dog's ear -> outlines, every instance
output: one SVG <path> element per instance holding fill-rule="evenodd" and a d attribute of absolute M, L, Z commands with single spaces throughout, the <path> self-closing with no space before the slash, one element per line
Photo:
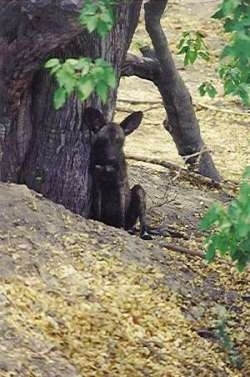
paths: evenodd
<path fill-rule="evenodd" d="M 105 124 L 106 123 L 103 115 L 99 110 L 91 107 L 89 107 L 84 110 L 83 119 L 84 123 L 88 126 L 89 129 L 95 133 L 97 133 Z"/>
<path fill-rule="evenodd" d="M 124 119 L 120 124 L 126 136 L 133 132 L 133 131 L 137 129 L 141 122 L 143 117 L 143 113 L 140 111 L 136 111 L 138 112 L 134 112 Z"/>

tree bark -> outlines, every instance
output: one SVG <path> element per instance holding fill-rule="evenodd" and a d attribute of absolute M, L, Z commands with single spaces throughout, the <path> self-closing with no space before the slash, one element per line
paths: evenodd
<path fill-rule="evenodd" d="M 40 66 L 50 57 L 58 56 L 63 58 L 80 56 L 103 57 L 114 66 L 119 81 L 122 66 L 138 20 L 142 1 L 120 2 L 116 8 L 116 25 L 104 40 L 93 33 L 89 34 L 78 25 L 76 18 L 83 1 L 71 0 L 54 1 L 54 0 L 37 1 L 25 0 L 8 1 L 2 0 L 0 4 L 0 22 L 2 26 L 0 37 L 0 90 L 1 94 L 0 125 L 0 180 L 24 183 L 54 201 L 62 204 L 71 210 L 84 216 L 88 216 L 90 207 L 91 175 L 89 171 L 90 143 L 90 134 L 82 120 L 84 107 L 90 105 L 103 110 L 108 119 L 112 118 L 116 100 L 117 87 L 110 92 L 109 101 L 105 106 L 101 106 L 100 100 L 94 95 L 82 105 L 73 95 L 61 110 L 55 111 L 52 104 L 52 95 L 56 84 Z"/>
<path fill-rule="evenodd" d="M 160 20 L 168 1 L 166 0 L 149 0 L 144 4 L 146 29 L 151 39 L 154 50 L 148 48 L 140 49 L 145 57 L 137 57 L 131 54 L 128 54 L 123 70 L 123 74 L 128 76 L 135 75 L 145 79 L 151 80 L 157 87 L 162 97 L 164 106 L 167 114 L 167 118 L 164 124 L 165 129 L 170 133 L 177 147 L 178 152 L 184 159 L 190 168 L 205 176 L 209 177 L 216 181 L 220 181 L 220 176 L 216 169 L 209 152 L 202 139 L 197 119 L 193 108 L 190 94 L 176 68 L 170 51 L 168 47 L 168 42 L 160 24 Z"/>

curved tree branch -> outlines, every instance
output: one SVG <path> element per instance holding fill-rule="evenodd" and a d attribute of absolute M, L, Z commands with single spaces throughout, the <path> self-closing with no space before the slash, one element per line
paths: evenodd
<path fill-rule="evenodd" d="M 135 55 L 128 55 L 123 71 L 124 75 L 130 75 L 134 74 L 139 77 L 152 81 L 157 86 L 162 97 L 164 106 L 167 114 L 167 119 L 164 123 L 164 126 L 171 135 L 177 147 L 179 154 L 185 157 L 185 161 L 189 166 L 193 170 L 216 181 L 220 181 L 220 177 L 215 167 L 211 157 L 201 137 L 198 122 L 193 108 L 190 94 L 178 72 L 175 66 L 173 58 L 168 46 L 168 42 L 160 24 L 160 19 L 169 0 L 149 0 L 144 4 L 146 29 L 151 39 L 154 49 L 153 51 L 147 47 L 140 50 L 145 58 L 136 57 Z"/>

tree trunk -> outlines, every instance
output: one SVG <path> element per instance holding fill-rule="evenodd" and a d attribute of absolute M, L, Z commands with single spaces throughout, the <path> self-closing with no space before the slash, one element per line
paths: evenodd
<path fill-rule="evenodd" d="M 141 48 L 144 58 L 129 54 L 127 57 L 126 62 L 123 68 L 123 74 L 128 76 L 135 75 L 153 81 L 157 87 L 162 97 L 167 116 L 164 126 L 172 137 L 176 145 L 179 155 L 183 157 L 185 161 L 191 169 L 196 171 L 200 174 L 211 178 L 216 181 L 220 181 L 220 176 L 216 169 L 209 152 L 206 147 L 202 139 L 197 119 L 194 111 L 190 94 L 176 68 L 170 51 L 168 47 L 168 42 L 159 22 L 167 4 L 168 0 L 149 0 L 144 4 L 146 29 L 151 39 L 154 49 L 147 48 Z"/>
<path fill-rule="evenodd" d="M 26 0 L 7 1 L 3 0 L 0 3 L 0 22 L 2 26 L 0 37 L 0 90 L 2 94 L 0 101 L 2 105 L 0 111 L 0 180 L 23 183 L 54 201 L 62 204 L 74 212 L 88 216 L 90 205 L 91 177 L 89 173 L 90 139 L 89 131 L 81 120 L 85 106 L 102 107 L 98 98 L 94 94 L 82 105 L 73 95 L 61 110 L 55 111 L 52 104 L 52 96 L 55 84 L 44 70 L 40 69 L 41 63 L 54 56 L 68 57 L 89 56 L 93 58 L 102 57 L 113 65 L 116 71 L 119 83 L 121 68 L 138 21 L 142 1 L 120 2 L 116 8 L 116 25 L 104 40 L 94 34 L 90 35 L 77 24 L 76 19 L 79 9 L 83 2 L 74 0 L 60 1 L 49 0 L 33 2 Z M 108 103 L 102 108 L 108 120 L 112 118 L 116 100 L 117 87 L 110 94 Z"/>

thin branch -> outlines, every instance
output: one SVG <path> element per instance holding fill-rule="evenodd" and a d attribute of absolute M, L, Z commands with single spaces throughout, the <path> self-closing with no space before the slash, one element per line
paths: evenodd
<path fill-rule="evenodd" d="M 205 253 L 199 250 L 194 250 L 186 248 L 182 246 L 177 245 L 170 243 L 168 244 L 163 244 L 162 247 L 167 248 L 169 250 L 194 256 L 201 258 L 204 258 Z"/>
<path fill-rule="evenodd" d="M 128 113 L 130 114 L 131 113 L 131 109 L 119 106 L 117 106 L 116 109 L 116 111 Z"/>
<path fill-rule="evenodd" d="M 122 102 L 132 104 L 136 104 L 134 105 L 139 104 L 162 104 L 162 100 L 140 100 L 132 99 L 122 98 L 118 98 L 117 102 Z"/>
<path fill-rule="evenodd" d="M 203 103 L 197 103 L 196 105 L 195 103 L 196 111 L 201 110 L 200 108 L 202 108 L 217 112 L 228 113 L 228 114 L 237 115 L 243 116 L 250 115 L 250 110 L 246 109 L 245 111 L 239 112 L 240 111 L 235 111 L 227 109 L 221 108 L 214 106 Z"/>
<path fill-rule="evenodd" d="M 153 105 L 148 107 L 144 109 L 143 108 L 143 113 L 149 112 L 153 110 L 162 108 L 162 106 L 158 105 L 153 106 Z M 116 108 L 116 112 L 117 111 L 128 113 L 131 113 L 131 109 L 119 106 L 117 106 Z"/>
<path fill-rule="evenodd" d="M 194 172 L 181 167 L 178 165 L 170 162 L 139 156 L 130 155 L 126 155 L 126 159 L 130 159 L 135 161 L 139 161 L 143 162 L 157 165 L 162 166 L 168 169 L 173 172 L 178 172 L 180 176 L 189 181 L 195 181 L 198 183 L 208 187 L 209 188 L 213 188 L 231 190 L 236 194 L 238 187 L 238 183 L 233 181 L 225 180 L 218 182 L 208 177 L 206 177 Z M 233 196 L 227 192 L 226 194 L 231 197 Z"/>

